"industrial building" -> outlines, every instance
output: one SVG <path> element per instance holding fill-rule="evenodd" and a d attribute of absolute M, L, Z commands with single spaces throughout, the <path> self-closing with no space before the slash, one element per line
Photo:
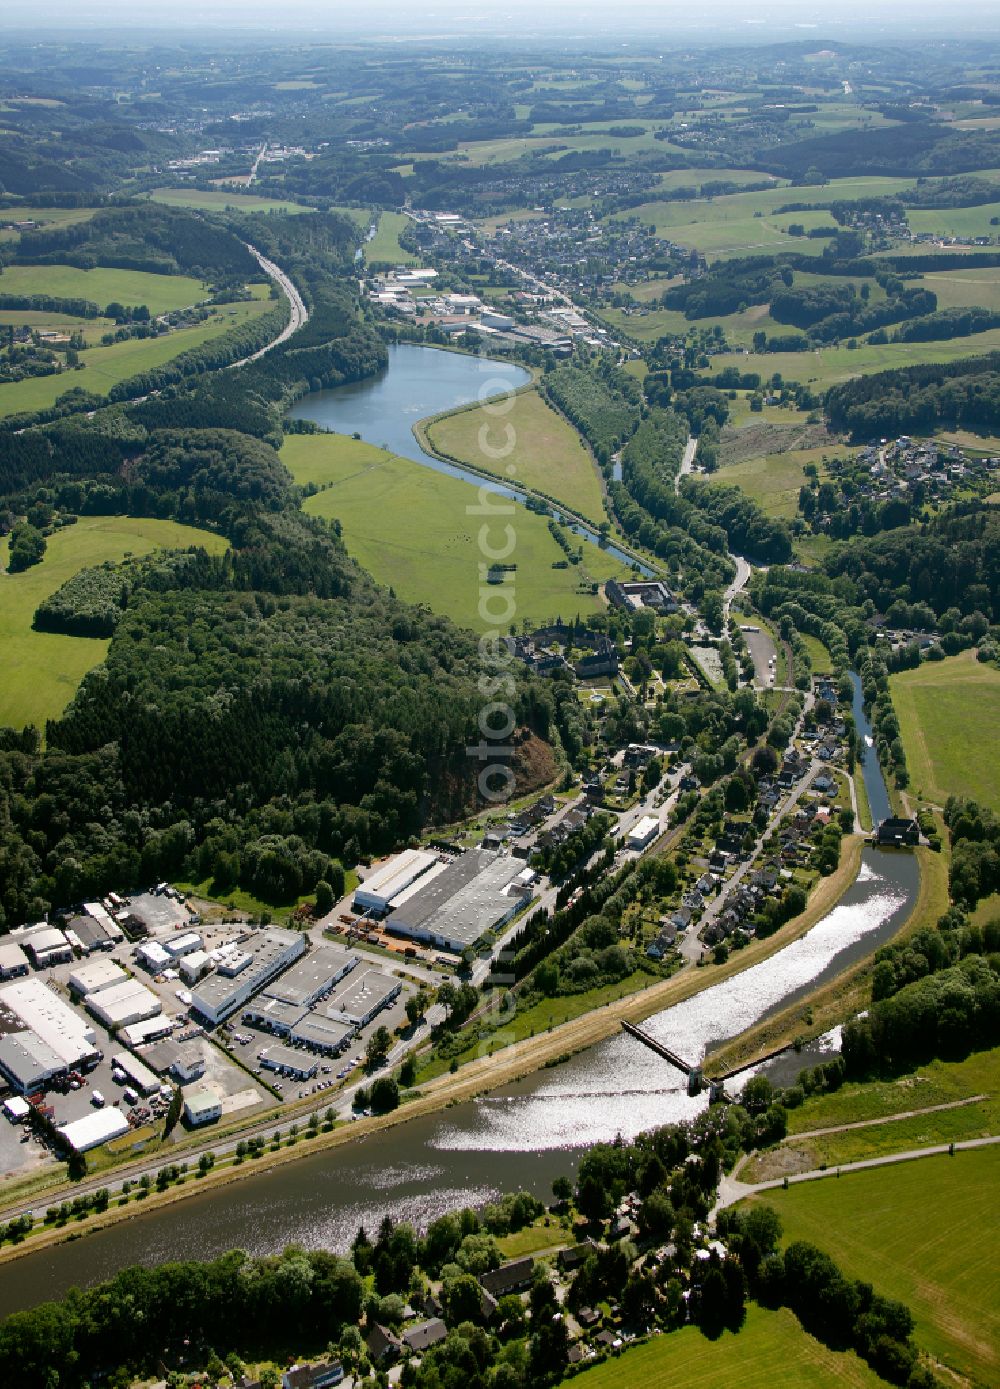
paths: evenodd
<path fill-rule="evenodd" d="M 169 1073 L 171 1077 L 181 1084 L 188 1084 L 204 1075 L 206 1063 L 200 1047 L 193 1044 L 182 1044 L 169 1040 L 163 1040 L 148 1047 L 143 1053 L 142 1060 L 159 1075 Z"/>
<path fill-rule="evenodd" d="M 164 1037 L 174 1030 L 175 1024 L 174 1020 L 162 1014 L 147 1020 L 124 1026 L 120 1030 L 118 1035 L 129 1047 L 137 1047 Z"/>
<path fill-rule="evenodd" d="M 213 965 L 212 957 L 203 949 L 197 949 L 182 957 L 179 962 L 179 973 L 187 984 L 194 984 L 211 972 Z"/>
<path fill-rule="evenodd" d="M 335 1056 L 346 1050 L 357 1034 L 357 1028 L 352 1024 L 341 1022 L 314 1011 L 307 1013 L 290 1028 L 288 1035 L 290 1041 L 326 1055 Z"/>
<path fill-rule="evenodd" d="M 170 965 L 171 958 L 162 945 L 156 941 L 142 943 L 136 950 L 136 960 L 153 975 L 157 974 Z"/>
<path fill-rule="evenodd" d="M 643 816 L 635 825 L 628 834 L 626 841 L 626 847 L 635 850 L 640 850 L 645 848 L 655 840 L 660 831 L 660 821 L 654 816 Z"/>
<path fill-rule="evenodd" d="M 129 1125 L 125 1116 L 115 1106 L 110 1106 L 59 1127 L 59 1131 L 76 1152 L 81 1153 L 123 1136 L 129 1132 Z"/>
<path fill-rule="evenodd" d="M 40 1037 L 30 1030 L 3 1035 L 0 1039 L 0 1073 L 13 1089 L 22 1094 L 31 1094 L 48 1086 L 52 1081 L 66 1073 L 66 1062 Z"/>
<path fill-rule="evenodd" d="M 202 949 L 202 937 L 194 932 L 188 932 L 170 939 L 163 942 L 163 948 L 174 962 L 185 956 Z"/>
<path fill-rule="evenodd" d="M 185 1121 L 192 1127 L 198 1127 L 218 1120 L 222 1114 L 221 1100 L 216 1092 L 207 1086 L 190 1092 L 185 1096 L 183 1113 Z"/>
<path fill-rule="evenodd" d="M 272 1032 L 280 1036 L 287 1036 L 292 1026 L 305 1016 L 307 1012 L 306 1008 L 275 998 L 262 995 L 249 1003 L 242 1014 L 244 1021 L 252 1025 Z"/>
<path fill-rule="evenodd" d="M 7 942 L 0 944 L 0 982 L 20 977 L 28 974 L 30 970 L 28 958 L 21 946 L 14 942 Z"/>
<path fill-rule="evenodd" d="M 382 916 L 389 910 L 394 899 L 431 868 L 437 861 L 437 855 L 427 851 L 410 849 L 396 855 L 369 875 L 356 889 L 353 901 L 355 910 Z"/>
<path fill-rule="evenodd" d="M 359 964 L 359 956 L 336 944 L 321 946 L 300 960 L 290 969 L 271 983 L 263 992 L 263 997 L 303 1009 L 310 1008 Z"/>
<path fill-rule="evenodd" d="M 67 936 L 76 941 L 82 954 L 88 955 L 97 950 L 109 950 L 113 948 L 114 941 L 101 924 L 87 913 L 72 917 L 66 928 Z"/>
<path fill-rule="evenodd" d="M 278 1044 L 260 1051 L 259 1057 L 262 1067 L 280 1074 L 289 1076 L 299 1080 L 307 1080 L 315 1076 L 318 1070 L 318 1062 L 289 1047 Z"/>
<path fill-rule="evenodd" d="M 113 944 L 124 940 L 124 933 L 118 924 L 100 902 L 84 903 L 84 912 L 97 923 Z"/>
<path fill-rule="evenodd" d="M 161 1011 L 160 999 L 138 980 L 127 977 L 122 981 L 88 994 L 85 1000 L 86 1008 L 110 1030 L 141 1022 L 159 1015 Z"/>
<path fill-rule="evenodd" d="M 60 1057 L 67 1069 L 89 1066 L 101 1057 L 94 1028 L 40 979 L 32 976 L 0 988 L 0 1004 L 18 1018 L 25 1029 L 36 1034 Z"/>
<path fill-rule="evenodd" d="M 111 1057 L 112 1067 L 123 1072 L 129 1084 L 143 1096 L 150 1096 L 160 1089 L 160 1080 L 146 1064 L 128 1052 L 120 1052 Z"/>
<path fill-rule="evenodd" d="M 398 996 L 402 989 L 402 981 L 379 970 L 371 968 L 363 970 L 349 979 L 317 1012 L 323 1017 L 359 1028 L 363 1027 Z"/>
<path fill-rule="evenodd" d="M 394 909 L 388 923 L 391 932 L 459 953 L 477 943 L 487 931 L 501 926 L 515 914 L 524 901 L 523 892 L 509 894 L 524 866 L 521 861 L 476 848 L 449 863 L 445 869 Z"/>
<path fill-rule="evenodd" d="M 64 932 L 54 927 L 46 927 L 28 933 L 23 939 L 23 947 L 33 960 L 37 968 L 44 968 L 54 964 L 67 962 L 73 959 L 71 946 Z"/>
<path fill-rule="evenodd" d="M 128 977 L 125 971 L 113 961 L 102 957 L 81 965 L 69 975 L 68 982 L 71 991 L 82 998 L 100 990 L 125 981 Z"/>
<path fill-rule="evenodd" d="M 268 984 L 280 973 L 306 952 L 306 939 L 300 932 L 269 927 L 254 937 L 248 963 L 233 976 L 221 968 L 201 982 L 193 992 L 192 1006 L 199 1015 L 214 1025 L 223 1021 Z"/>

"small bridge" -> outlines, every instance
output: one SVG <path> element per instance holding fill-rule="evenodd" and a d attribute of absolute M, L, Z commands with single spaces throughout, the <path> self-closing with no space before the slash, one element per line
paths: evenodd
<path fill-rule="evenodd" d="M 686 1076 L 688 1093 L 693 1096 L 699 1094 L 707 1085 L 712 1103 L 725 1097 L 723 1081 L 729 1076 L 714 1079 L 704 1077 L 700 1067 L 693 1066 L 642 1028 L 623 1019 L 622 1024 L 623 1030 L 646 1046 Z"/>

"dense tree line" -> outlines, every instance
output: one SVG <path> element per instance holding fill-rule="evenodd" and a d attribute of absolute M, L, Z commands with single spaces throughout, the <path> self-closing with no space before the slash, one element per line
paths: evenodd
<path fill-rule="evenodd" d="M 785 564 L 792 558 L 791 535 L 787 524 L 781 519 L 768 516 L 756 503 L 737 487 L 724 487 L 695 480 L 685 480 L 681 489 L 682 497 L 714 524 L 720 526 L 726 534 L 729 547 L 735 552 L 769 564 Z"/>
<path fill-rule="evenodd" d="M 950 873 L 951 895 L 956 902 L 971 908 L 981 899 L 1000 889 L 1000 819 L 988 809 L 971 800 L 951 796 L 945 806 L 945 822 L 950 832 L 952 844 L 952 859 Z"/>
<path fill-rule="evenodd" d="M 893 341 L 900 342 L 945 340 L 987 331 L 1000 325 L 1000 313 L 986 308 L 974 307 L 953 308 L 918 316 L 903 324 L 893 332 Z"/>
<path fill-rule="evenodd" d="M 608 464 L 611 456 L 630 436 L 638 423 L 643 394 L 637 381 L 622 370 L 602 362 L 597 367 L 572 364 L 560 365 L 545 373 L 541 383 L 542 390 L 583 435 L 602 464 Z"/>
<path fill-rule="evenodd" d="M 995 433 L 1000 427 L 1000 353 L 991 353 L 978 358 L 968 358 L 950 363 L 913 366 L 856 378 L 831 388 L 825 397 L 825 408 L 832 429 L 863 439 L 893 437 L 906 432 L 931 433 L 941 428 L 959 426 L 984 434 Z"/>

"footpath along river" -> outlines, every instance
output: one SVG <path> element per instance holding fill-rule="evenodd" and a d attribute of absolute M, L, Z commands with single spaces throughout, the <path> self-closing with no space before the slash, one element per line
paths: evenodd
<path fill-rule="evenodd" d="M 278 1251 L 290 1243 L 344 1249 L 362 1222 L 372 1231 L 386 1214 L 424 1224 L 446 1210 L 486 1201 L 502 1191 L 526 1188 L 545 1198 L 556 1175 L 571 1172 L 585 1145 L 693 1116 L 708 1097 L 689 1098 L 683 1077 L 641 1044 L 622 1033 L 564 1063 L 472 1101 L 327 1153 L 318 1153 L 270 1173 L 191 1198 L 160 1213 L 137 1214 L 111 1229 L 0 1266 L 0 1316 L 61 1294 L 71 1285 L 87 1285 L 131 1264 L 215 1255 L 235 1245 L 259 1253 Z M 644 1026 L 687 1060 L 697 1064 L 711 1044 L 732 1037 L 829 978 L 888 939 L 905 920 L 917 895 L 920 873 L 914 855 L 870 848 L 865 848 L 858 877 L 833 910 L 802 937 L 764 961 L 649 1019 Z M 872 806 L 887 798 L 876 759 L 865 759 L 863 771 Z M 869 731 L 862 711 L 857 709 L 862 736 Z"/>

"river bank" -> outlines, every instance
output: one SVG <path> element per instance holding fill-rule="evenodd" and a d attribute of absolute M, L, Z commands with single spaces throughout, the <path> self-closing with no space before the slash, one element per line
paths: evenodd
<path fill-rule="evenodd" d="M 319 1153 L 333 1151 L 430 1116 L 521 1080 L 620 1034 L 622 1021 L 639 1023 L 741 973 L 801 939 L 826 916 L 857 878 L 864 841 L 852 837 L 845 839 L 841 862 L 834 874 L 821 880 L 802 914 L 766 940 L 755 941 L 720 966 L 695 967 L 541 1034 L 470 1062 L 453 1075 L 447 1074 L 428 1082 L 419 1093 L 391 1114 L 348 1122 L 307 1140 L 301 1130 L 297 1142 L 235 1166 L 218 1166 L 200 1179 L 190 1173 L 184 1184 L 121 1206 L 112 1204 L 107 1211 L 61 1228 L 43 1228 L 22 1244 L 0 1248 L 0 1265 L 152 1212 L 162 1211 L 187 1199 L 239 1183 L 250 1177 L 283 1168 Z M 44 1192 L 48 1205 L 73 1196 L 72 1186 Z M 106 1184 L 113 1190 L 127 1173 L 118 1173 Z M 304 1111 L 284 1117 L 302 1123 L 308 1114 Z"/>

